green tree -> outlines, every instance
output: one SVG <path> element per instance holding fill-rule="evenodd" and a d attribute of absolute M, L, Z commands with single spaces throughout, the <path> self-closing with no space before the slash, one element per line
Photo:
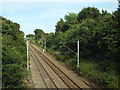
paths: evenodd
<path fill-rule="evenodd" d="M 65 15 L 65 19 L 67 24 L 70 26 L 74 24 L 77 24 L 78 22 L 77 17 L 79 16 L 75 13 L 70 13 L 67 15 Z"/>
<path fill-rule="evenodd" d="M 33 34 L 29 34 L 25 36 L 27 37 L 26 38 L 29 42 L 34 43 L 35 35 Z"/>
<path fill-rule="evenodd" d="M 61 32 L 62 31 L 63 33 L 63 29 L 64 23 L 63 19 L 60 19 L 60 21 L 58 21 L 56 26 L 54 27 L 56 27 L 55 31 L 57 32 Z"/>
<path fill-rule="evenodd" d="M 34 31 L 35 35 L 35 40 L 36 44 L 42 47 L 43 47 L 45 40 L 45 34 L 42 29 L 37 29 Z"/>
<path fill-rule="evenodd" d="M 42 29 L 37 29 L 34 31 L 35 35 L 35 40 L 37 40 L 41 39 L 44 34 L 45 34 Z"/>
<path fill-rule="evenodd" d="M 81 22 L 83 22 L 81 21 L 87 18 L 96 19 L 100 16 L 100 13 L 98 9 L 94 7 L 86 7 L 88 8 L 83 8 L 82 11 L 81 10 L 78 14 L 78 21 Z"/>
<path fill-rule="evenodd" d="M 25 76 L 26 72 L 26 44 L 24 38 L 24 34 L 23 32 L 18 29 L 20 29 L 20 25 L 16 23 L 13 23 L 12 21 L 5 19 L 7 18 L 1 17 L 0 22 L 2 22 L 2 27 L 0 27 L 0 31 L 2 28 L 2 76 L 3 74 L 2 81 L 2 87 L 5 88 L 25 88 L 26 86 L 24 82 L 22 81 L 25 79 L 26 75 Z"/>

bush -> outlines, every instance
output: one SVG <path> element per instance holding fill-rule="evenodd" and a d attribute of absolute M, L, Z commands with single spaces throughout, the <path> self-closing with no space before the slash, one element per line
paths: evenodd
<path fill-rule="evenodd" d="M 24 80 L 28 75 L 28 71 L 27 73 L 26 66 L 27 66 L 26 63 L 27 63 L 26 58 L 27 54 L 26 56 L 26 44 L 24 38 L 24 33 L 18 29 L 20 29 L 20 28 L 19 24 L 15 23 L 13 23 L 13 22 L 2 17 L 1 17 L 2 19 L 0 19 L 1 20 L 2 20 L 2 67 L 3 67 L 2 70 L 2 76 L 3 74 L 2 81 L 2 87 L 5 88 L 23 88 L 28 86 L 24 83 L 23 79 Z"/>
<path fill-rule="evenodd" d="M 101 85 L 102 88 L 118 88 L 119 86 L 118 82 L 119 78 L 118 80 L 118 75 L 113 72 L 109 73 L 109 71 L 104 72 L 99 70 L 99 65 L 94 63 L 95 62 L 88 62 L 90 61 L 85 62 L 87 61 L 82 61 L 80 64 L 80 74 L 84 75 L 90 78 L 92 79 L 90 80 L 95 80 L 93 81 L 97 82 L 97 84 Z"/>

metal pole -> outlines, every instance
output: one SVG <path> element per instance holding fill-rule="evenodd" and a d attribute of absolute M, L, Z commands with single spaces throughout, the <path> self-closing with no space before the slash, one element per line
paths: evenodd
<path fill-rule="evenodd" d="M 46 38 L 45 40 L 45 52 L 46 50 Z"/>
<path fill-rule="evenodd" d="M 77 67 L 79 68 L 79 39 L 77 43 L 78 43 L 78 45 L 77 45 L 78 47 L 77 50 L 78 48 L 77 53 Z"/>
<path fill-rule="evenodd" d="M 27 42 L 27 69 L 28 67 L 28 40 Z"/>

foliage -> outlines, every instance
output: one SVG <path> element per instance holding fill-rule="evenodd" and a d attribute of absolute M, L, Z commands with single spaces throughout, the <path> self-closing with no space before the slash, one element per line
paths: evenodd
<path fill-rule="evenodd" d="M 3 88 L 22 88 L 26 87 L 26 86 L 23 81 L 24 80 L 27 73 L 26 72 L 26 62 L 27 64 L 26 59 L 26 46 L 24 38 L 24 34 L 23 32 L 18 29 L 20 29 L 20 25 L 11 21 L 6 19 L 7 18 L 1 17 L 0 16 L 2 23 L 2 29 L 1 27 L 2 31 L 2 84 Z"/>
<path fill-rule="evenodd" d="M 65 31 L 63 29 L 64 23 L 63 19 L 60 19 L 60 21 L 58 21 L 56 27 L 55 25 L 56 29 L 56 32 Z"/>
<path fill-rule="evenodd" d="M 98 82 L 96 83 L 102 86 L 102 87 L 111 88 L 119 88 L 119 85 L 118 80 L 119 80 L 118 76 L 113 69 L 112 73 L 111 70 L 109 73 L 109 69 L 107 73 L 106 70 L 102 70 L 102 71 L 98 69 L 102 67 L 100 66 L 99 68 L 99 65 L 94 63 L 92 60 L 92 62 L 90 61 L 82 60 L 80 64 L 80 68 L 79 66 L 80 70 L 80 74 L 81 74 L 90 78 L 96 82 Z M 105 62 L 103 65 L 107 68 L 109 68 L 105 66 Z"/>
<path fill-rule="evenodd" d="M 32 34 L 28 34 L 28 35 L 25 36 L 27 37 L 34 37 L 36 35 Z"/>
<path fill-rule="evenodd" d="M 86 7 L 88 8 L 83 8 L 83 10 L 82 11 L 78 13 L 78 21 L 81 22 L 82 22 L 82 20 L 89 18 L 93 19 L 97 19 L 99 17 L 100 13 L 98 9 L 94 7 Z"/>
<path fill-rule="evenodd" d="M 67 14 L 69 15 L 65 15 L 65 21 L 62 19 L 59 20 L 56 25 L 55 33 L 52 33 L 48 34 L 45 36 L 47 40 L 47 47 L 49 51 L 50 52 L 56 56 L 57 58 L 58 59 L 66 63 L 67 63 L 68 66 L 72 67 L 71 69 L 77 70 L 76 63 L 76 53 L 74 52 L 77 52 L 77 42 L 79 39 L 80 43 L 80 58 L 84 58 L 86 61 L 87 62 L 81 61 L 80 62 L 80 73 L 84 75 L 89 76 L 95 80 L 97 82 L 104 87 L 108 87 L 110 88 L 117 87 L 115 88 L 119 87 L 118 82 L 118 78 L 115 76 L 120 76 L 120 73 L 118 68 L 120 68 L 120 54 L 119 56 L 120 49 L 119 44 L 120 46 L 120 31 L 119 20 L 120 10 L 117 10 L 112 13 L 112 14 L 107 12 L 107 10 L 102 10 L 102 12 L 100 12 L 97 8 L 93 7 L 86 7 L 88 8 L 83 8 L 78 14 L 72 13 Z M 91 63 L 88 63 L 92 60 L 90 59 L 93 59 Z M 95 70 L 93 69 L 96 68 Z"/>
<path fill-rule="evenodd" d="M 37 40 L 41 39 L 41 38 L 44 34 L 44 33 L 41 29 L 37 29 L 34 31 L 35 35 L 35 40 Z"/>
<path fill-rule="evenodd" d="M 71 13 L 70 14 L 65 16 L 65 20 L 61 28 L 59 28 L 59 31 L 62 31 L 60 34 L 57 30 L 54 35 L 53 33 L 50 39 L 50 37 L 47 38 L 48 40 L 51 44 L 47 43 L 49 47 L 47 48 L 50 48 L 55 51 L 60 53 L 53 53 L 58 59 L 65 62 L 68 66 L 73 67 L 70 69 L 76 69 L 76 59 L 75 54 L 67 49 L 68 46 L 72 51 L 77 52 L 77 40 L 80 40 L 80 52 L 81 58 L 84 58 L 88 60 L 86 63 L 85 63 L 81 61 L 80 64 L 80 73 L 84 75 L 89 76 L 95 79 L 95 81 L 99 83 L 100 84 L 105 84 L 101 86 L 106 87 L 118 87 L 118 78 L 115 76 L 118 76 L 119 72 L 118 67 L 119 69 L 120 58 L 119 54 L 120 50 L 119 43 L 120 45 L 120 34 L 119 36 L 120 31 L 118 28 L 118 22 L 117 20 L 118 14 L 115 13 L 118 11 L 113 12 L 113 14 L 108 13 L 105 9 L 105 12 L 103 9 L 101 13 L 100 12 L 97 8 L 93 7 L 89 7 L 85 8 L 82 8 L 84 9 L 77 14 L 79 15 Z M 104 69 L 96 70 L 93 69 L 98 67 L 90 68 L 96 65 L 102 68 L 104 67 Z M 93 63 L 86 64 L 90 61 L 90 58 L 94 58 Z M 64 25 L 68 26 L 66 27 L 68 28 L 64 28 Z M 108 69 L 110 69 L 113 71 L 108 71 Z M 113 63 L 111 64 L 107 64 L 111 62 Z M 64 47 L 63 44 L 66 46 L 67 47 Z M 65 29 L 63 32 L 63 28 Z M 56 29 L 58 29 L 57 26 Z M 110 73 L 110 75 L 107 74 Z M 59 43 L 61 42 L 62 44 Z M 103 63 L 106 62 L 108 63 Z M 113 64 L 114 62 L 114 66 Z"/>
<path fill-rule="evenodd" d="M 27 37 L 26 38 L 29 42 L 34 43 L 35 35 L 33 34 L 29 34 L 25 36 Z"/>
<path fill-rule="evenodd" d="M 45 35 L 45 34 L 42 29 L 37 29 L 34 31 L 35 35 L 34 39 L 37 45 L 38 43 L 39 47 L 41 44 L 42 46 L 44 41 L 43 41 L 45 38 L 44 39 Z"/>

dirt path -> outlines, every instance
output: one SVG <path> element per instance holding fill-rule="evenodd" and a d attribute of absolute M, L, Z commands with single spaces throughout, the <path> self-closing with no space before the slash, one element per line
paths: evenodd
<path fill-rule="evenodd" d="M 32 80 L 34 84 L 34 87 L 37 88 L 70 88 L 68 87 L 72 88 L 72 83 L 70 83 L 67 85 L 66 86 L 66 82 L 65 82 L 60 78 L 64 76 L 61 76 L 61 77 L 54 72 L 55 71 L 51 69 L 49 65 L 48 66 L 40 55 L 39 53 L 37 53 L 31 46 L 31 50 L 29 50 L 30 56 L 31 54 L 30 59 L 30 69 L 32 73 Z M 91 84 L 89 82 L 78 76 L 74 72 L 67 68 L 63 65 L 61 64 L 54 58 L 48 53 L 47 52 L 43 53 L 40 49 L 35 46 L 34 46 L 36 49 L 37 50 L 41 52 L 41 55 L 42 54 L 46 57 L 53 63 L 64 73 L 72 80 L 80 86 L 80 88 L 92 88 Z M 77 88 L 76 86 L 74 87 L 73 85 L 73 88 Z M 30 49 L 30 46 L 29 47 Z M 68 86 L 69 85 L 71 86 Z"/>

